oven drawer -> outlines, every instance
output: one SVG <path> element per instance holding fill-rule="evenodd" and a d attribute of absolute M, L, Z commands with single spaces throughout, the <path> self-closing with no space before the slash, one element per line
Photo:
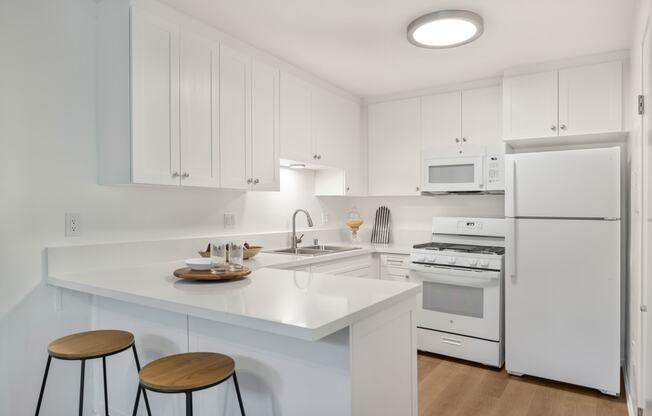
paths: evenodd
<path fill-rule="evenodd" d="M 481 363 L 487 365 L 501 368 L 505 357 L 504 356 L 501 343 L 497 342 L 468 337 L 431 330 L 417 328 L 417 346 L 418 350 L 430 352 Z"/>

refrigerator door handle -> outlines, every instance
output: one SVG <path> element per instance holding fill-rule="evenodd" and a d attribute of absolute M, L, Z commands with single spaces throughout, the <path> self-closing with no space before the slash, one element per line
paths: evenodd
<path fill-rule="evenodd" d="M 506 234 L 506 240 L 505 238 L 506 246 L 507 272 L 510 279 L 515 280 L 517 272 L 517 265 L 516 240 L 516 219 L 512 218 L 506 218 L 507 225 Z"/>
<path fill-rule="evenodd" d="M 515 190 L 516 172 L 516 160 L 512 158 L 507 159 L 506 174 L 506 185 L 505 187 L 506 205 L 505 209 L 506 213 L 506 217 L 515 217 L 515 196 L 516 188 Z"/>

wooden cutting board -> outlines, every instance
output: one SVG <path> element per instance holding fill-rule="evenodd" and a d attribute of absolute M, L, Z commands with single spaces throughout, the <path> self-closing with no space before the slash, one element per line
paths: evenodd
<path fill-rule="evenodd" d="M 174 270 L 174 276 L 181 279 L 200 281 L 231 281 L 244 279 L 251 273 L 250 269 L 246 267 L 240 270 L 221 273 L 214 273 L 210 270 L 203 271 L 193 270 L 188 267 Z"/>

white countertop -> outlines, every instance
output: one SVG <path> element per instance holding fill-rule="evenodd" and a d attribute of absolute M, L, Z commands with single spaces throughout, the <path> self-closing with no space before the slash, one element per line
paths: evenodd
<path fill-rule="evenodd" d="M 55 286 L 138 304 L 307 340 L 317 340 L 348 326 L 355 322 L 419 293 L 421 289 L 418 284 L 293 271 L 269 268 L 294 267 L 319 262 L 344 258 L 374 252 L 408 254 L 409 247 L 382 246 L 363 244 L 361 249 L 340 253 L 313 257 L 263 253 L 248 261 L 246 265 L 254 270 L 248 279 L 233 282 L 213 283 L 181 281 L 171 274 L 176 269 L 184 266 L 182 261 L 169 262 L 121 268 L 49 275 L 48 283 Z"/>

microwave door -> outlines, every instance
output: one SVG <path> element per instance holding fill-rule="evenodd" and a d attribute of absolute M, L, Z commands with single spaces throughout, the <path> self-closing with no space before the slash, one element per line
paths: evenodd
<path fill-rule="evenodd" d="M 423 167 L 422 189 L 426 192 L 449 192 L 480 191 L 484 191 L 484 166 L 482 157 L 461 157 L 459 158 L 436 158 L 424 160 Z"/>

